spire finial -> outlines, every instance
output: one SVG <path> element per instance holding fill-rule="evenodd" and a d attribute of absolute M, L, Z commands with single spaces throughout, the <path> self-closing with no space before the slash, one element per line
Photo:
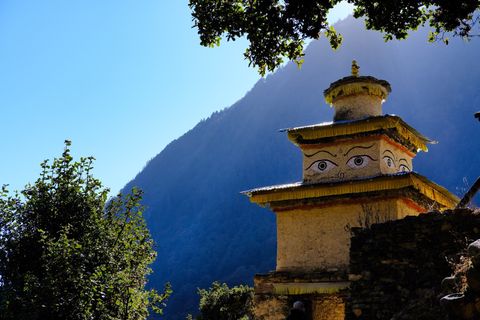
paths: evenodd
<path fill-rule="evenodd" d="M 359 70 L 360 68 L 357 63 L 355 59 L 354 61 L 353 59 L 352 64 L 351 70 L 352 76 L 357 77 L 359 76 Z"/>

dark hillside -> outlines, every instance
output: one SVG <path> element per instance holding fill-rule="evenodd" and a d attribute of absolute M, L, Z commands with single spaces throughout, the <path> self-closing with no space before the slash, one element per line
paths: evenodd
<path fill-rule="evenodd" d="M 274 217 L 268 210 L 257 208 L 238 192 L 255 187 L 299 180 L 301 173 L 301 158 L 299 152 L 278 129 L 332 120 L 332 112 L 323 101 L 323 91 L 330 83 L 349 73 L 352 58 L 359 62 L 361 74 L 369 75 L 388 80 L 394 89 L 384 108 L 385 113 L 398 114 L 424 134 L 440 142 L 432 146 L 428 154 L 420 154 L 414 163 L 415 170 L 459 194 L 465 186 L 464 178 L 471 183 L 480 172 L 480 157 L 479 148 L 480 124 L 473 117 L 473 112 L 480 110 L 480 41 L 474 40 L 470 43 L 451 41 L 450 45 L 428 44 L 426 30 L 414 34 L 406 41 L 384 43 L 380 34 L 364 31 L 363 23 L 350 18 L 338 23 L 337 28 L 346 38 L 340 50 L 333 52 L 324 41 L 312 42 L 308 48 L 305 65 L 299 71 L 293 63 L 259 81 L 245 97 L 229 108 L 215 114 L 169 145 L 151 161 L 124 189 L 138 186 L 145 191 L 146 218 L 158 246 L 158 257 L 150 283 L 156 287 L 170 280 L 175 291 L 166 311 L 166 319 L 184 319 L 187 312 L 194 312 L 197 304 L 196 287 L 207 287 L 213 280 L 225 281 L 230 284 L 250 283 L 254 273 L 272 270 L 275 262 L 275 230 Z"/>

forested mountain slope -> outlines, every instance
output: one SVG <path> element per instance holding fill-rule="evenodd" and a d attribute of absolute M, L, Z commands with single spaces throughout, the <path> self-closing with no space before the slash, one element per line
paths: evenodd
<path fill-rule="evenodd" d="M 361 67 L 360 73 L 389 81 L 393 91 L 384 106 L 384 112 L 398 115 L 422 133 L 439 142 L 414 160 L 414 170 L 460 195 L 467 179 L 471 184 L 480 173 L 480 123 L 473 118 L 474 111 L 480 110 L 480 39 L 466 44 L 460 40 L 451 41 L 449 45 L 427 43 L 427 30 L 412 34 L 407 41 L 385 43 L 380 33 L 364 31 L 363 22 L 348 18 L 335 26 L 344 36 L 344 43 L 338 51 L 331 51 L 326 41 L 315 41 L 309 45 L 304 65 L 300 70 L 292 63 L 257 83 L 245 97 L 227 109 L 216 113 L 170 144 L 147 164 L 143 170 L 126 186 L 125 191 L 136 185 L 145 191 L 146 219 L 157 244 L 158 255 L 150 285 L 161 286 L 168 280 L 172 283 L 174 292 L 166 311 L 166 319 L 184 319 L 187 312 L 195 312 L 197 307 L 196 287 L 208 287 L 213 280 L 225 281 L 230 284 L 251 283 L 254 273 L 265 272 L 273 269 L 275 264 L 275 223 L 273 214 L 250 203 L 239 191 L 255 187 L 295 181 L 301 178 L 301 153 L 279 129 L 316 123 L 331 120 L 333 112 L 323 101 L 323 91 L 332 82 L 350 73 L 351 60 L 356 59 Z"/>

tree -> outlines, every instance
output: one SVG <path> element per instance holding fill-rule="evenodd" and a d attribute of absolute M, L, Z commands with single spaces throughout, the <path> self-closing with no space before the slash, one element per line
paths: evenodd
<path fill-rule="evenodd" d="M 189 0 L 194 26 L 198 28 L 201 45 L 211 47 L 219 45 L 222 37 L 233 41 L 245 35 L 250 43 L 245 53 L 246 59 L 264 75 L 267 70 L 272 71 L 282 63 L 285 57 L 301 65 L 304 45 L 306 39 L 318 39 L 323 32 L 334 49 L 341 45 L 342 38 L 327 22 L 327 14 L 340 0 Z M 434 0 L 419 1 L 415 0 L 348 0 L 354 7 L 354 18 L 364 17 L 367 28 L 383 32 L 386 40 L 405 39 L 410 31 L 428 23 L 433 29 L 429 38 L 430 42 L 442 38 L 448 45 L 448 38 L 445 33 L 450 32 L 454 35 L 468 39 L 477 35 L 474 29 L 478 27 L 480 0 L 460 0 L 456 1 Z"/>
<path fill-rule="evenodd" d="M 162 293 L 145 289 L 146 277 L 151 271 L 149 265 L 156 259 L 153 243 L 142 216 L 141 191 L 135 190 L 125 196 L 119 195 L 107 202 L 108 189 L 102 187 L 101 182 L 91 175 L 93 158 L 83 158 L 78 162 L 74 162 L 69 150 L 70 142 L 66 141 L 65 149 L 61 157 L 50 163 L 46 161 L 42 164 L 42 172 L 39 179 L 32 185 L 27 185 L 23 191 L 10 195 L 5 186 L 0 193 L 0 319 L 15 319 L 84 320 L 88 319 L 109 320 L 134 320 L 146 319 L 150 310 L 161 312 L 171 291 L 168 283 Z"/>
<path fill-rule="evenodd" d="M 253 319 L 253 290 L 251 287 L 243 285 L 237 286 L 230 288 L 225 283 L 213 282 L 211 287 L 208 289 L 198 289 L 198 293 L 200 297 L 199 307 L 201 314 L 195 319 L 200 320 L 216 320 L 220 319 L 225 320 L 244 320 Z M 192 316 L 188 316 L 191 320 Z"/>

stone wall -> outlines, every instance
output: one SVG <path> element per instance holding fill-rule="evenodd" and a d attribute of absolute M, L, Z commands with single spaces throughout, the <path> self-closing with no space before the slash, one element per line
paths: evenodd
<path fill-rule="evenodd" d="M 351 290 L 346 309 L 346 319 L 435 319 L 439 320 L 448 318 L 439 303 L 442 279 L 451 275 L 454 266 L 465 253 L 467 245 L 480 237 L 480 214 L 468 209 L 442 212 L 432 212 L 372 226 L 368 229 L 352 229 L 353 235 L 351 242 L 349 279 L 351 283 Z"/>

